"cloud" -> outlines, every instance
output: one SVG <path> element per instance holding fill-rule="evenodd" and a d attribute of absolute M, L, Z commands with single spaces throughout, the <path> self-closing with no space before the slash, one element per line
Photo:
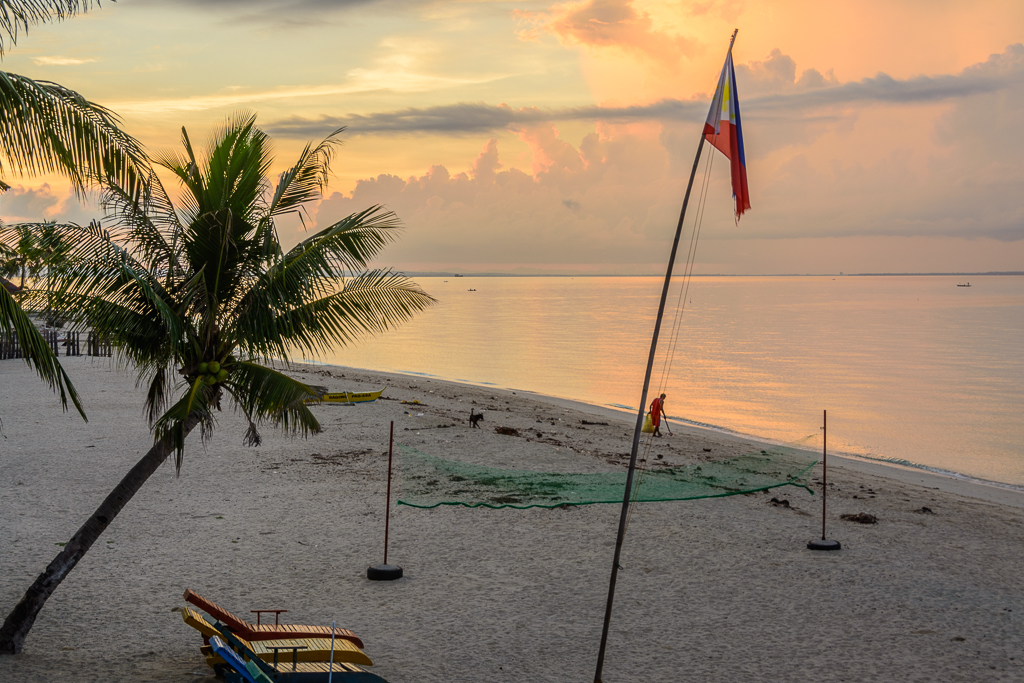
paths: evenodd
<path fill-rule="evenodd" d="M 64 66 L 79 65 L 98 61 L 92 58 L 83 59 L 59 56 L 41 56 L 32 58 L 35 65 L 45 66 L 49 65 Z"/>
<path fill-rule="evenodd" d="M 556 121 L 589 120 L 699 119 L 707 114 L 707 102 L 691 102 L 675 100 L 663 100 L 651 105 L 612 108 L 593 106 L 552 109 L 529 107 L 515 109 L 506 104 L 462 103 L 424 108 L 413 108 L 365 115 L 323 116 L 317 119 L 294 117 L 269 123 L 265 128 L 275 135 L 292 138 L 305 138 L 323 134 L 345 125 L 353 135 L 394 132 L 423 132 L 453 134 L 476 134 L 504 129 L 514 126 Z"/>
<path fill-rule="evenodd" d="M 896 79 L 884 74 L 854 82 L 838 83 L 831 72 L 824 75 L 813 69 L 805 70 L 798 79 L 792 59 L 775 50 L 766 60 L 738 66 L 737 80 L 745 118 L 813 117 L 822 115 L 822 110 L 860 105 L 937 103 L 1020 88 L 1024 83 L 1024 46 L 1018 43 L 957 74 Z M 267 130 L 278 136 L 305 139 L 322 135 L 344 125 L 352 135 L 405 132 L 412 133 L 474 134 L 497 131 L 518 125 L 574 120 L 619 122 L 651 120 L 670 121 L 697 121 L 706 116 L 710 94 L 691 100 L 665 99 L 646 105 L 619 107 L 586 106 L 563 108 L 511 107 L 506 104 L 462 103 L 367 114 L 325 115 L 315 119 L 293 117 L 268 123 Z"/>
<path fill-rule="evenodd" d="M 38 187 L 15 186 L 0 196 L 0 214 L 6 222 L 31 222 L 43 220 L 49 211 L 61 202 L 64 198 L 55 196 L 52 188 L 47 182 Z"/>
<path fill-rule="evenodd" d="M 737 78 L 738 82 L 743 84 L 742 92 L 746 96 L 785 92 L 790 93 L 814 88 L 831 87 L 840 85 L 831 70 L 825 76 L 815 69 L 805 70 L 797 80 L 796 75 L 796 62 L 776 48 L 762 61 L 752 61 L 746 64 L 736 64 Z"/>
<path fill-rule="evenodd" d="M 922 76 L 901 80 L 880 73 L 874 77 L 829 87 L 810 88 L 801 92 L 765 95 L 752 99 L 749 106 L 765 112 L 791 110 L 795 108 L 878 103 L 903 104 L 936 102 L 996 92 L 1024 85 L 1024 44 L 1009 45 L 1003 53 L 991 55 L 985 62 L 971 66 L 956 75 Z"/>
<path fill-rule="evenodd" d="M 371 204 L 384 204 L 397 213 L 408 227 L 407 234 L 386 252 L 390 262 L 419 265 L 419 269 L 440 269 L 460 263 L 491 263 L 498 267 L 530 262 L 572 264 L 582 267 L 596 266 L 606 272 L 620 269 L 622 263 L 647 263 L 651 258 L 650 244 L 677 209 L 677 182 L 667 173 L 669 159 L 654 130 L 628 132 L 605 129 L 587 135 L 577 147 L 566 142 L 551 124 L 519 128 L 519 137 L 529 144 L 533 174 L 504 166 L 499 157 L 497 139 L 487 140 L 468 173 L 451 174 L 444 166 L 434 165 L 425 174 L 404 179 L 388 173 L 359 181 L 350 194 L 335 193 L 317 206 L 316 222 L 321 228 Z"/>
<path fill-rule="evenodd" d="M 702 158 L 701 172 L 711 160 L 701 249 L 715 265 L 710 272 L 796 272 L 817 270 L 805 258 L 823 256 L 822 237 L 857 246 L 859 263 L 868 263 L 868 245 L 919 250 L 899 256 L 919 270 L 956 270 L 957 259 L 977 264 L 1006 248 L 998 261 L 1003 269 L 1024 247 L 1024 206 L 1017 199 L 1024 180 L 1024 137 L 1018 133 L 1024 123 L 1024 46 L 1015 45 L 957 74 L 896 79 L 881 75 L 842 85 L 829 74 L 797 69 L 792 59 L 777 51 L 744 66 L 739 87 L 755 94 L 744 100 L 745 130 L 753 209 L 734 225 L 727 163 L 717 151 Z M 694 123 L 705 116 L 706 100 L 667 100 L 646 106 L 546 109 L 464 104 L 331 119 L 329 125 L 349 124 L 354 132 L 472 134 L 500 131 L 525 145 L 526 154 L 504 159 L 497 136 L 487 141 L 473 163 L 451 161 L 469 172 L 453 173 L 441 162 L 407 178 L 385 173 L 358 181 L 351 192 L 334 194 L 317 206 L 316 223 L 321 227 L 374 203 L 394 209 L 408 227 L 407 235 L 386 253 L 387 261 L 412 270 L 466 270 L 466 264 L 485 264 L 489 270 L 510 271 L 526 267 L 559 272 L 653 272 L 674 228 L 697 140 Z M 595 131 L 568 141 L 556 127 L 561 120 L 590 120 Z M 307 134 L 326 120 L 277 122 L 276 133 Z M 695 211 L 702 182 L 699 178 L 690 205 Z"/>
<path fill-rule="evenodd" d="M 175 98 L 134 100 L 106 103 L 110 108 L 122 114 L 148 114 L 181 111 L 202 111 L 251 103 L 316 98 L 386 91 L 396 93 L 420 93 L 464 86 L 473 86 L 500 80 L 508 75 L 503 73 L 459 77 L 441 74 L 431 60 L 439 51 L 438 47 L 428 41 L 419 41 L 386 39 L 379 43 L 384 52 L 371 66 L 350 69 L 346 72 L 344 81 L 339 83 L 284 86 L 268 89 L 251 90 L 234 86 L 226 88 L 226 92 Z"/>
<path fill-rule="evenodd" d="M 309 12 L 329 11 L 333 9 L 356 7 L 380 1 L 378 0 L 294 0 L 283 2 L 272 0 L 149 0 L 149 4 L 179 5 L 200 8 L 229 9 L 274 8 L 281 12 L 292 12 L 299 11 Z M 135 4 L 146 4 L 139 1 Z"/>
<path fill-rule="evenodd" d="M 518 32 L 522 40 L 536 40 L 541 30 L 554 35 L 565 45 L 582 45 L 592 49 L 615 49 L 648 58 L 668 66 L 677 64 L 682 57 L 692 55 L 697 49 L 697 43 L 684 37 L 656 29 L 650 15 L 635 8 L 632 0 L 585 0 L 581 2 L 571 2 L 552 6 L 545 12 L 515 11 L 514 16 L 529 27 Z"/>
<path fill-rule="evenodd" d="M 178 6 L 201 11 L 206 13 L 215 12 L 229 20 L 231 24 L 247 23 L 272 25 L 276 29 L 322 25 L 334 16 L 344 14 L 354 9 L 375 5 L 387 10 L 397 10 L 409 5 L 430 4 L 419 0 L 292 0 L 283 2 L 272 0 L 137 0 L 132 4 L 139 7 L 154 6 Z"/>
<path fill-rule="evenodd" d="M 217 94 L 153 100 L 133 100 L 107 103 L 108 107 L 122 114 L 141 114 L 177 111 L 202 111 L 248 103 L 362 93 L 387 89 L 405 92 L 421 92 L 432 88 L 479 83 L 484 81 L 450 78 L 408 73 L 403 75 L 393 74 L 396 78 L 390 81 L 377 80 L 378 72 L 363 70 L 353 70 L 353 83 L 317 85 L 276 88 L 272 90 L 246 91 L 232 88 L 230 92 Z M 380 82 L 389 82 L 389 87 L 383 88 Z"/>
<path fill-rule="evenodd" d="M 38 186 L 30 187 L 19 185 L 0 195 L 0 219 L 7 223 L 38 222 L 45 220 L 55 220 L 61 222 L 73 222 L 84 225 L 94 218 L 100 218 L 103 214 L 93 196 L 87 196 L 83 203 L 71 190 L 57 191 L 47 182 Z"/>

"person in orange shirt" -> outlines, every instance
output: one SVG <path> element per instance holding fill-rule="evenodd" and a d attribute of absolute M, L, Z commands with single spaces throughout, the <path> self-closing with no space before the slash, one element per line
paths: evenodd
<path fill-rule="evenodd" d="M 650 409 L 654 431 L 653 436 L 657 437 L 661 437 L 660 426 L 661 417 L 664 412 L 664 402 L 666 398 L 666 394 L 662 393 L 660 397 L 653 399 Z"/>

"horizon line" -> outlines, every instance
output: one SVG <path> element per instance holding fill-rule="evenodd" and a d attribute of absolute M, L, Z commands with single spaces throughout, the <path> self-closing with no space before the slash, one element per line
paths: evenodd
<path fill-rule="evenodd" d="M 696 277 L 824 277 L 828 276 L 837 277 L 916 276 L 1023 276 L 1024 271 L 987 271 L 983 272 L 890 272 L 868 273 L 780 273 L 738 274 L 720 273 L 692 274 Z M 662 277 L 659 273 L 643 274 L 587 273 L 532 273 L 528 274 L 518 273 L 485 272 L 479 273 L 458 273 L 451 271 L 398 271 L 408 276 L 423 277 L 584 277 Z"/>

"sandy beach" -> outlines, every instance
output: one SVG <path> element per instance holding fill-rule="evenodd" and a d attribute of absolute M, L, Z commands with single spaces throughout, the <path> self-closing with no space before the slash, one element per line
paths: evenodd
<path fill-rule="evenodd" d="M 619 509 L 611 504 L 559 509 L 393 509 L 389 560 L 404 567 L 405 578 L 393 583 L 369 582 L 365 567 L 382 561 L 388 425 L 394 419 L 396 440 L 433 455 L 502 467 L 574 472 L 616 471 L 627 463 L 633 418 L 612 410 L 519 392 L 328 366 L 293 366 L 292 375 L 333 390 L 387 389 L 384 399 L 368 405 L 314 407 L 325 431 L 310 439 L 292 438 L 265 426 L 261 448 L 243 447 L 244 420 L 227 408 L 210 443 L 190 437 L 180 478 L 169 461 L 149 481 L 48 601 L 19 656 L 0 657 L 0 681 L 173 681 L 195 683 L 215 680 L 199 652 L 200 636 L 181 621 L 182 592 L 189 587 L 239 614 L 262 608 L 287 608 L 286 622 L 348 627 L 363 638 L 375 672 L 393 683 L 562 681 L 593 681 Z M 632 519 L 623 552 L 604 681 L 1019 681 L 1024 679 L 1024 493 L 920 472 L 853 460 L 830 459 L 829 536 L 843 543 L 840 553 L 814 553 L 804 545 L 820 534 L 821 498 L 794 487 L 721 499 L 641 504 Z M 152 442 L 133 375 L 113 369 L 107 359 L 61 359 L 82 396 L 90 422 L 60 411 L 57 400 L 21 361 L 0 361 L 0 548 L 0 609 L 5 615 L 55 554 Z M 675 425 L 675 436 L 659 440 L 656 449 L 670 465 L 759 449 L 757 441 Z M 839 515 L 864 512 L 878 517 L 877 525 L 842 521 Z M 469 409 L 485 412 L 481 430 L 469 428 Z M 521 438 L 495 434 L 499 425 L 517 428 Z"/>

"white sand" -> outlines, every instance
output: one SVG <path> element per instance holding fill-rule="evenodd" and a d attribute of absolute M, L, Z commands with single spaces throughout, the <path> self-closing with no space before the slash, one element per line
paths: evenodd
<path fill-rule="evenodd" d="M 412 413 L 395 399 L 357 407 L 317 406 L 325 433 L 307 440 L 286 438 L 267 426 L 262 448 L 242 447 L 243 419 L 228 410 L 206 449 L 192 435 L 180 479 L 169 461 L 150 479 L 44 607 L 21 656 L 0 657 L 0 681 L 213 681 L 197 649 L 201 638 L 180 620 L 183 590 L 190 587 L 242 615 L 255 608 L 288 608 L 287 622 L 342 625 L 361 635 L 378 673 L 393 683 L 562 681 L 593 681 L 619 507 L 515 510 L 398 508 L 392 515 L 390 561 L 404 566 L 406 578 L 390 584 L 366 581 L 365 567 L 381 561 L 388 421 L 396 421 L 396 439 L 432 454 L 509 467 L 591 472 L 622 467 L 629 448 L 632 419 L 614 411 L 519 393 L 354 370 L 323 368 L 297 375 L 335 390 L 389 387 L 385 397 L 423 401 Z M 820 498 L 794 488 L 747 496 L 638 506 L 624 549 L 604 681 L 1024 681 L 1024 497 L 1020 493 L 870 463 L 830 461 L 829 536 L 844 543 L 839 553 L 813 553 L 804 544 L 820 534 Z M 20 361 L 0 361 L 0 549 L 0 609 L 5 615 L 40 571 L 151 443 L 134 380 L 97 359 L 71 358 L 65 364 L 84 398 L 90 421 L 59 413 L 56 400 Z M 754 442 L 676 426 L 676 436 L 657 443 L 669 463 L 682 463 L 711 447 L 716 458 L 759 448 Z M 562 446 L 495 434 L 495 426 L 538 427 Z M 840 513 L 874 513 L 880 523 L 868 526 L 838 520 Z M 485 411 L 484 429 L 472 430 L 465 420 L 473 401 Z M 611 426 L 579 428 L 583 419 L 609 421 Z M 772 496 L 788 498 L 792 510 L 770 505 Z"/>

